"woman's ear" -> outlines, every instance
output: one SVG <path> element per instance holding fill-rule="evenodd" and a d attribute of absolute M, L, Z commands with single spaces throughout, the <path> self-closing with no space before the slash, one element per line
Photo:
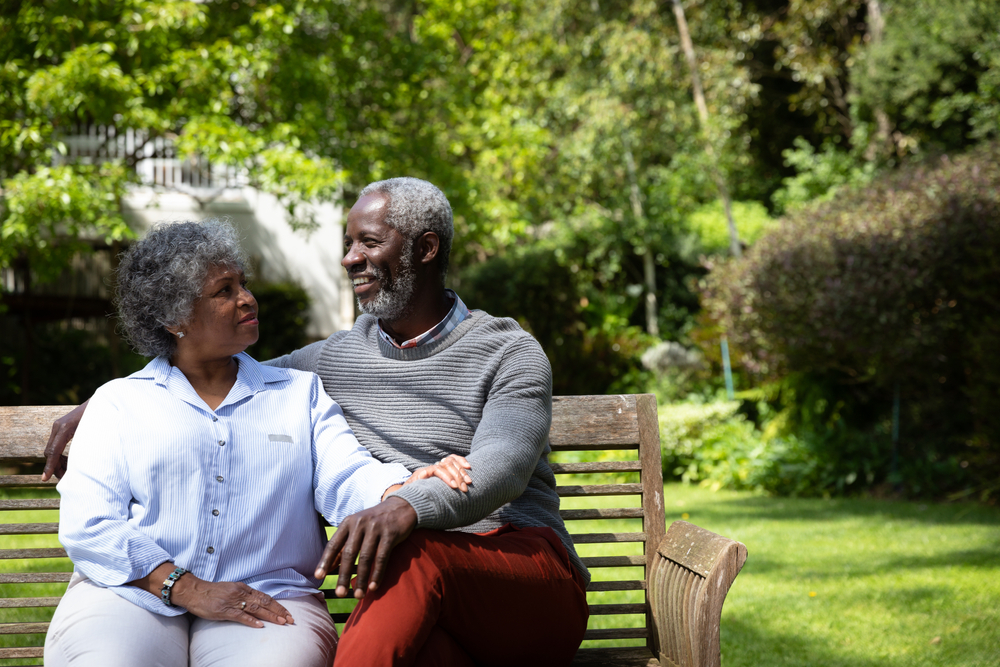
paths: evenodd
<path fill-rule="evenodd" d="M 437 234 L 432 231 L 426 231 L 417 240 L 415 244 L 415 252 L 417 261 L 422 264 L 428 264 L 433 261 L 437 257 L 440 247 L 440 240 Z"/>

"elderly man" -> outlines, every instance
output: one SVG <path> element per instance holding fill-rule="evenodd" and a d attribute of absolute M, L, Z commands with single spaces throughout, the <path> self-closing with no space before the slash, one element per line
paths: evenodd
<path fill-rule="evenodd" d="M 456 665 L 569 664 L 582 638 L 588 617 L 585 591 L 589 578 L 560 517 L 554 477 L 547 461 L 547 434 L 551 417 L 551 370 L 542 349 L 515 321 L 468 309 L 444 283 L 453 235 L 452 211 L 446 197 L 433 184 L 413 178 L 396 178 L 367 185 L 347 217 L 344 262 L 362 313 L 353 328 L 268 363 L 318 373 L 328 394 L 339 403 L 359 440 L 378 460 L 401 463 L 411 470 L 456 453 L 468 458 L 473 481 L 465 494 L 436 479 L 421 480 L 401 489 L 378 506 L 349 517 L 337 530 L 316 570 L 321 577 L 339 562 L 338 595 L 345 596 L 351 586 L 360 602 L 349 620 L 337 652 L 336 665 Z M 62 447 L 49 446 L 46 474 L 57 469 Z M 357 575 L 352 585 L 349 574 L 357 557 Z"/>

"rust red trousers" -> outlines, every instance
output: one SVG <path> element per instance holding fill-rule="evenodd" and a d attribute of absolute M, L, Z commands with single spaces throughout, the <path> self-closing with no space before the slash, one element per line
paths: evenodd
<path fill-rule="evenodd" d="M 418 529 L 392 551 L 386 572 L 378 590 L 365 596 L 348 620 L 336 652 L 335 667 L 398 666 L 440 667 L 569 665 L 583 637 L 589 616 L 583 578 L 572 565 L 555 532 L 548 528 L 517 529 L 509 524 L 483 535 Z"/>

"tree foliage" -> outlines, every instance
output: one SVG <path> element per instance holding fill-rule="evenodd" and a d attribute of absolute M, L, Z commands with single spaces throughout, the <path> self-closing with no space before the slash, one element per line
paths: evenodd
<path fill-rule="evenodd" d="M 780 228 L 762 238 L 745 259 L 717 267 L 707 279 L 704 304 L 729 335 L 743 367 L 763 380 L 810 376 L 812 384 L 824 387 L 819 412 L 833 424 L 843 417 L 851 427 L 867 429 L 883 418 L 895 385 L 902 392 L 904 437 L 918 457 L 959 457 L 981 481 L 995 474 L 1000 462 L 1000 425 L 994 405 L 1000 386 L 1000 366 L 996 285 L 1000 279 L 1000 174 L 998 145 L 989 144 L 971 154 L 905 169 L 849 196 L 798 211 L 787 218 Z"/>

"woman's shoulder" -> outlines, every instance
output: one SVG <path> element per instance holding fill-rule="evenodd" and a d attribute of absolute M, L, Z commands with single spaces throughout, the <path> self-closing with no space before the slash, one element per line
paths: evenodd
<path fill-rule="evenodd" d="M 164 357 L 155 357 L 149 361 L 145 367 L 125 377 L 113 379 L 99 387 L 95 395 L 103 394 L 107 396 L 126 395 L 135 392 L 141 392 L 145 389 L 151 389 L 157 385 L 157 381 L 169 376 L 170 372 L 169 361 Z"/>
<path fill-rule="evenodd" d="M 242 380 L 252 388 L 290 391 L 301 390 L 307 392 L 313 392 L 315 386 L 321 387 L 319 377 L 313 372 L 294 368 L 269 365 L 258 362 L 244 351 L 235 357 L 240 365 L 240 373 Z"/>

